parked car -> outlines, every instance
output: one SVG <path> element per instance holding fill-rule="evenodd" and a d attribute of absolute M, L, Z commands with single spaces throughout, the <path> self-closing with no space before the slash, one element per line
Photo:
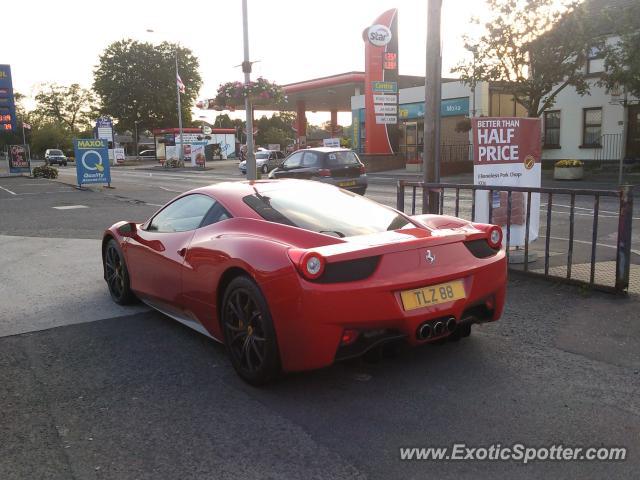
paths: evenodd
<path fill-rule="evenodd" d="M 225 182 L 188 191 L 171 201 L 143 223 L 118 222 L 105 231 L 102 243 L 103 274 L 113 301 L 122 305 L 138 299 L 180 322 L 225 344 L 233 367 L 243 379 L 255 385 L 275 379 L 280 371 L 289 372 L 320 368 L 345 359 L 357 357 L 392 341 L 417 346 L 448 339 L 457 340 L 470 334 L 472 324 L 498 320 L 503 312 L 507 277 L 506 256 L 500 226 L 475 223 L 449 216 L 433 215 L 410 216 L 362 196 L 320 182 L 287 179 L 256 182 Z M 464 355 L 482 354 L 475 347 Z M 449 360 L 456 362 L 454 352 L 446 352 Z"/>
<path fill-rule="evenodd" d="M 68 161 L 68 159 L 65 154 L 61 150 L 57 149 L 47 149 L 45 152 L 45 164 L 48 165 L 56 164 L 66 166 Z"/>
<path fill-rule="evenodd" d="M 138 157 L 142 160 L 156 160 L 156 151 L 152 149 L 146 149 L 148 150 L 144 150 L 140 151 Z"/>
<path fill-rule="evenodd" d="M 320 147 L 296 151 L 286 158 L 283 164 L 269 173 L 269 178 L 290 178 L 314 180 L 330 184 L 364 195 L 368 184 L 365 168 L 355 152 L 344 148 Z"/>
<path fill-rule="evenodd" d="M 279 151 L 274 151 L 262 149 L 255 153 L 257 169 L 263 173 L 267 173 L 275 168 L 282 163 L 285 157 L 283 153 Z M 242 174 L 246 174 L 246 160 L 244 160 L 239 163 L 239 168 Z"/>

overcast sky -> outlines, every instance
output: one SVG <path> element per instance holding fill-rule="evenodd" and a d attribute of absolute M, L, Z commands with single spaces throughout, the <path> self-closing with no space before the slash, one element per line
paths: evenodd
<path fill-rule="evenodd" d="M 242 79 L 242 71 L 235 67 L 243 58 L 241 0 L 207 0 L 184 2 L 133 0 L 114 0 L 88 3 L 68 0 L 25 0 L 3 2 L 3 26 L 3 41 L 0 48 L 0 63 L 11 64 L 15 90 L 30 95 L 39 82 L 78 83 L 89 88 L 92 82 L 92 72 L 100 54 L 109 43 L 126 37 L 157 43 L 163 40 L 174 41 L 193 50 L 200 61 L 200 71 L 204 81 L 200 98 L 213 98 L 220 83 Z M 248 0 L 250 57 L 255 60 L 253 78 L 259 76 L 283 84 L 355 70 L 364 70 L 364 48 L 361 32 L 383 11 L 396 6 L 399 10 L 399 70 L 401 74 L 425 75 L 427 0 Z M 444 0 L 442 25 L 443 75 L 465 55 L 462 36 L 474 29 L 469 23 L 470 15 L 484 16 L 485 0 Z M 309 115 L 311 123 L 323 122 L 325 115 Z M 340 116 L 340 123 L 350 124 L 350 113 Z M 206 114 L 211 119 L 216 113 Z"/>

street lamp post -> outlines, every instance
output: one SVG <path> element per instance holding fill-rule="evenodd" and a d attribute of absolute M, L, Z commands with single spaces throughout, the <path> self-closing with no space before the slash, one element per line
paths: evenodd
<path fill-rule="evenodd" d="M 182 118 L 181 105 L 180 88 L 178 84 L 179 73 L 178 68 L 178 49 L 176 46 L 175 55 L 175 76 L 174 81 L 176 86 L 177 98 L 178 119 L 179 127 L 179 148 L 178 157 L 181 164 L 183 161 L 183 133 Z M 156 32 L 152 29 L 147 27 L 146 32 L 152 34 Z"/>
<path fill-rule="evenodd" d="M 245 99 L 246 127 L 246 135 L 247 157 L 246 161 L 247 175 L 247 180 L 256 180 L 257 176 L 255 157 L 254 153 L 253 130 L 253 114 L 251 100 L 248 96 Z M 244 80 L 246 86 L 250 83 L 251 64 L 249 57 L 248 22 L 247 4 L 247 0 L 242 0 L 243 29 L 244 60 L 242 63 L 242 68 L 244 75 Z"/>
<path fill-rule="evenodd" d="M 428 0 L 428 15 L 426 55 L 424 134 L 423 161 L 423 183 L 440 182 L 439 148 L 441 88 L 440 33 L 442 0 Z M 423 187 L 422 213 L 439 213 L 439 197 L 438 192 L 428 190 Z"/>
<path fill-rule="evenodd" d="M 138 128 L 138 124 L 141 120 L 135 120 L 134 122 L 135 136 L 135 147 L 136 159 L 139 159 L 139 145 Z"/>

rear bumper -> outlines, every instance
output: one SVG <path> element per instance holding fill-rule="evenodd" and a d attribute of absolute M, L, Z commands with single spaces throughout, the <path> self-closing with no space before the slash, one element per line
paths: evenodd
<path fill-rule="evenodd" d="M 313 178 L 324 183 L 326 183 L 363 195 L 366 191 L 368 184 L 366 173 L 355 178 L 345 178 L 323 177 Z"/>
<path fill-rule="evenodd" d="M 481 259 L 463 270 L 452 271 L 419 281 L 391 283 L 383 280 L 327 284 L 318 284 L 305 281 L 296 274 L 269 283 L 264 288 L 276 329 L 282 364 L 284 371 L 293 371 L 319 368 L 332 364 L 335 360 L 345 357 L 344 351 L 339 351 L 340 343 L 344 329 L 355 329 L 361 332 L 381 331 L 392 339 L 404 338 L 412 346 L 429 342 L 418 338 L 416 332 L 423 323 L 435 319 L 455 317 L 456 321 L 494 321 L 500 318 L 503 310 L 506 292 L 507 268 L 504 252 L 502 251 L 491 259 Z M 455 301 L 404 312 L 400 296 L 400 291 L 449 281 L 462 278 L 465 289 L 465 298 Z M 470 320 L 470 313 L 485 307 L 485 314 Z M 491 309 L 485 306 L 489 300 Z"/>

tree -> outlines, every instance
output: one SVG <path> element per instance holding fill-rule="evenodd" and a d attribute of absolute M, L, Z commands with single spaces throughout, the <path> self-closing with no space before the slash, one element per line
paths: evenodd
<path fill-rule="evenodd" d="M 40 85 L 38 92 L 35 96 L 36 106 L 33 116 L 45 122 L 55 122 L 74 133 L 90 125 L 93 117 L 95 117 L 97 109 L 97 101 L 94 94 L 90 90 L 83 88 L 78 84 L 67 86 L 51 83 Z"/>
<path fill-rule="evenodd" d="M 61 125 L 56 123 L 51 122 L 40 125 L 32 130 L 30 141 L 31 152 L 35 155 L 43 155 L 45 150 L 49 148 L 58 148 L 69 152 L 72 148 L 72 140 L 73 136 L 68 129 Z"/>
<path fill-rule="evenodd" d="M 561 5 L 555 0 L 487 0 L 488 9 L 495 14 L 485 25 L 485 32 L 476 43 L 465 37 L 466 48 L 473 53 L 474 58 L 461 63 L 451 71 L 460 73 L 462 80 L 469 84 L 480 81 L 503 82 L 505 92 L 513 94 L 516 101 L 526 109 L 529 117 L 539 117 L 544 110 L 553 106 L 558 93 L 568 86 L 573 86 L 580 95 L 587 94 L 589 86 L 585 79 L 584 68 L 588 46 L 594 42 L 587 12 L 573 3 Z"/>
<path fill-rule="evenodd" d="M 280 144 L 282 150 L 295 139 L 295 134 L 292 125 L 293 119 L 295 115 L 289 112 L 274 113 L 270 118 L 263 116 L 254 123 L 254 128 L 258 128 L 258 132 L 256 136 L 256 145 Z"/>
<path fill-rule="evenodd" d="M 621 10 L 607 12 L 616 16 L 614 17 L 607 15 L 608 20 L 611 25 L 615 25 L 616 31 L 619 35 L 619 40 L 604 44 L 603 51 L 605 60 L 604 65 L 605 72 L 600 83 L 610 91 L 623 87 L 628 94 L 640 99 L 640 4 L 630 3 Z"/>
<path fill-rule="evenodd" d="M 177 53 L 179 74 L 185 86 L 185 93 L 181 94 L 181 106 L 183 122 L 186 126 L 192 122 L 191 110 L 202 83 L 201 77 L 198 71 L 199 63 L 191 51 L 176 44 L 165 42 L 155 45 L 127 39 L 112 43 L 104 50 L 94 71 L 94 88 L 102 103 L 101 112 L 117 120 L 119 129 L 133 131 L 136 119 L 147 129 L 178 126 L 175 59 Z"/>

